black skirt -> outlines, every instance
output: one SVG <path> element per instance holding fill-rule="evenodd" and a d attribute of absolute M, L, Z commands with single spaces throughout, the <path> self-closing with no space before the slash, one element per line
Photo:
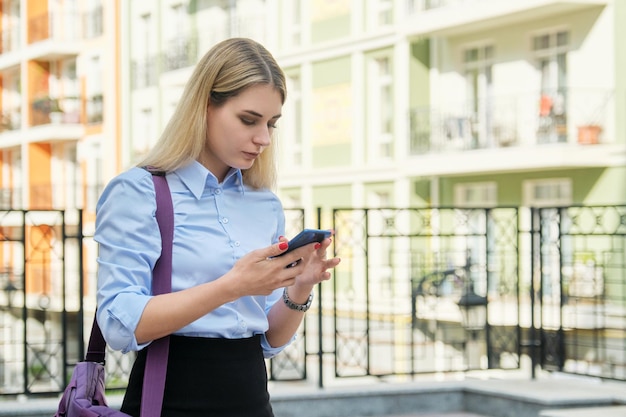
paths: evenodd
<path fill-rule="evenodd" d="M 223 339 L 175 336 L 171 336 L 163 405 L 161 417 L 273 417 L 267 386 L 267 372 L 260 343 L 260 336 L 244 339 Z M 146 355 L 146 349 L 142 349 L 138 354 L 129 379 L 129 384 L 120 410 L 134 417 L 140 417 L 140 406 Z"/>

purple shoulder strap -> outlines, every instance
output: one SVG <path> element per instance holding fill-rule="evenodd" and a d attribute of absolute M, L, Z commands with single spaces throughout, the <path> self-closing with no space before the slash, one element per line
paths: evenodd
<path fill-rule="evenodd" d="M 157 207 L 156 216 L 161 235 L 162 247 L 161 257 L 157 260 L 153 273 L 152 291 L 153 295 L 171 293 L 172 255 L 172 249 L 174 226 L 173 205 L 170 190 L 164 173 L 153 172 L 152 178 L 155 186 Z M 161 415 L 167 367 L 169 348 L 169 335 L 153 341 L 148 348 L 144 376 L 141 406 L 141 417 L 151 417 Z"/>
<path fill-rule="evenodd" d="M 172 248 L 174 224 L 173 207 L 170 191 L 164 173 L 152 172 L 152 176 L 155 188 L 157 205 L 156 216 L 161 235 L 162 247 L 161 257 L 157 260 L 153 273 L 153 295 L 171 292 L 172 254 Z M 169 349 L 169 336 L 165 337 L 154 341 L 148 346 L 146 366 L 144 372 L 144 381 L 142 395 L 141 417 L 149 417 L 161 415 Z M 95 317 L 93 324 L 85 360 L 92 362 L 105 363 L 106 343 Z"/>

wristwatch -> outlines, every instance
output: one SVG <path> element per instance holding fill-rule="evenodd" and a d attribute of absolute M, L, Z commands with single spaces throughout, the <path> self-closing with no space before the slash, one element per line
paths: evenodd
<path fill-rule="evenodd" d="M 307 300 L 304 304 L 298 304 L 293 302 L 289 297 L 288 292 L 286 287 L 283 292 L 283 300 L 287 307 L 293 310 L 305 312 L 309 309 L 312 303 L 313 299 L 313 293 L 311 292 Z"/>

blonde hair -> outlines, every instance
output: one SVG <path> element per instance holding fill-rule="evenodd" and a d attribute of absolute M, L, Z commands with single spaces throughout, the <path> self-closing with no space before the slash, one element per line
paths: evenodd
<path fill-rule="evenodd" d="M 254 40 L 243 38 L 233 38 L 221 42 L 212 47 L 197 64 L 168 123 L 156 144 L 138 166 L 151 166 L 158 170 L 169 172 L 181 167 L 198 158 L 207 140 L 207 107 L 210 99 L 212 105 L 220 106 L 250 86 L 261 84 L 273 85 L 281 95 L 283 104 L 286 98 L 286 86 L 284 73 L 268 50 Z M 250 169 L 242 170 L 244 183 L 253 188 L 273 188 L 276 180 L 276 146 L 268 146 L 257 159 Z"/>

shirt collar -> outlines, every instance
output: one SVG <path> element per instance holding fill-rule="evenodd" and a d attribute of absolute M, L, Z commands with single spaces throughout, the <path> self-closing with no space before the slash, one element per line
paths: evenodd
<path fill-rule="evenodd" d="M 197 199 L 200 199 L 206 186 L 214 188 L 220 187 L 218 180 L 209 170 L 197 161 L 194 160 L 187 165 L 180 168 L 175 171 L 176 174 Z M 221 186 L 225 188 L 232 187 L 238 187 L 241 193 L 244 194 L 243 180 L 242 173 L 240 169 L 231 168 L 227 174 Z"/>

